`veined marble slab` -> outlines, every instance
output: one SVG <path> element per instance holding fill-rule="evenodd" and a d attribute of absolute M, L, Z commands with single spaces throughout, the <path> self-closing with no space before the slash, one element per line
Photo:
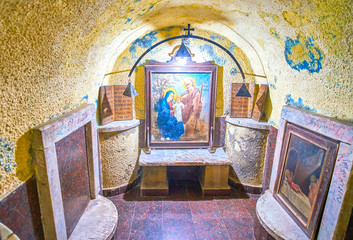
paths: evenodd
<path fill-rule="evenodd" d="M 274 193 L 276 180 L 279 173 L 278 165 L 279 167 L 283 140 L 287 123 L 292 123 L 327 137 L 335 140 L 339 142 L 339 148 L 328 191 L 318 232 L 318 239 L 343 239 L 347 228 L 353 203 L 352 199 L 353 193 L 353 189 L 352 185 L 353 181 L 353 123 L 319 115 L 293 106 L 284 106 L 282 110 L 277 137 L 275 154 L 272 169 L 272 173 L 270 183 L 270 191 Z M 273 212 L 268 212 L 270 217 Z M 277 209 L 282 209 L 279 205 Z M 272 230 L 266 229 L 270 232 Z"/>
<path fill-rule="evenodd" d="M 352 181 L 353 173 L 352 175 L 353 161 L 353 146 L 341 142 L 336 162 L 332 176 L 330 187 L 328 192 L 321 222 L 319 233 L 317 239 L 321 240 L 330 239 L 344 239 L 346 230 L 350 217 L 350 215 L 353 204 L 352 198 L 353 194 Z"/>
<path fill-rule="evenodd" d="M 99 132 L 112 132 L 123 131 L 136 127 L 140 124 L 140 121 L 135 119 L 133 120 L 119 121 L 115 121 L 105 125 L 99 126 L 98 125 Z"/>
<path fill-rule="evenodd" d="M 98 197 L 90 202 L 71 235 L 70 234 L 69 240 L 78 240 L 87 239 L 104 240 L 111 239 L 116 229 L 118 220 L 118 214 L 117 210 L 115 206 L 111 201 L 104 197 L 98 195 Z"/>
<path fill-rule="evenodd" d="M 267 190 L 264 195 L 259 198 L 256 205 L 256 213 L 260 223 L 266 230 L 270 235 L 276 239 L 296 240 L 301 239 L 299 240 L 304 240 L 309 239 L 305 234 L 289 215 L 285 211 L 273 197 L 271 191 Z"/>
<path fill-rule="evenodd" d="M 218 148 L 215 153 L 211 153 L 206 149 L 184 149 L 152 150 L 151 154 L 147 154 L 142 151 L 139 161 L 139 166 L 192 166 L 215 165 L 231 165 L 232 161 L 228 157 L 222 148 Z"/>
<path fill-rule="evenodd" d="M 246 118 L 230 118 L 228 115 L 226 118 L 226 122 L 231 124 L 243 127 L 256 129 L 265 130 L 270 130 L 271 126 L 272 125 L 267 122 L 259 122 L 252 119 Z"/>

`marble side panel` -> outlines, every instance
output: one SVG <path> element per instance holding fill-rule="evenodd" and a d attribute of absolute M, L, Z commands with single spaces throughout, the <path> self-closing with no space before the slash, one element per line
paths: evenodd
<path fill-rule="evenodd" d="M 353 124 L 350 122 L 335 119 L 324 116 L 311 112 L 296 107 L 290 106 L 283 106 L 281 114 L 281 118 L 299 125 L 311 130 L 312 131 L 326 136 L 333 139 L 351 144 L 353 144 Z"/>
<path fill-rule="evenodd" d="M 229 166 L 205 166 L 204 168 L 203 166 L 200 176 L 200 183 L 202 188 L 205 189 L 230 189 L 228 183 Z"/>
<path fill-rule="evenodd" d="M 58 166 L 61 188 L 64 210 L 67 235 L 70 236 L 86 207 L 90 199 L 87 159 L 85 127 L 83 126 L 55 144 L 58 162 Z"/>
<path fill-rule="evenodd" d="M 274 127 L 272 126 L 269 132 L 269 134 L 267 140 L 267 147 L 265 157 L 264 168 L 263 179 L 263 183 L 262 185 L 263 189 L 263 193 L 267 190 L 269 189 L 271 174 L 274 157 L 275 150 L 276 146 L 276 142 L 277 134 L 278 130 Z"/>
<path fill-rule="evenodd" d="M 218 148 L 215 153 L 211 153 L 205 149 L 188 149 L 156 150 L 152 150 L 151 154 L 146 154 L 142 151 L 141 153 L 139 161 L 140 166 L 184 166 L 207 165 L 231 165 L 232 163 L 222 148 Z"/>
<path fill-rule="evenodd" d="M 145 125 L 145 121 L 144 119 L 140 119 L 140 123 L 138 127 L 139 129 L 139 148 L 146 148 L 146 140 Z"/>
<path fill-rule="evenodd" d="M 61 191 L 59 174 L 57 162 L 55 145 L 54 144 L 42 150 L 34 149 L 33 159 L 35 159 L 35 167 L 39 200 L 42 218 L 42 225 L 44 229 L 44 234 L 47 239 L 61 239 L 65 240 L 67 238 L 64 212 Z M 35 135 L 39 133 L 35 131 Z"/>
<path fill-rule="evenodd" d="M 352 174 L 353 152 L 353 146 L 341 143 L 340 146 L 331 181 L 331 184 L 328 193 L 319 231 L 318 239 L 343 239 L 350 216 L 350 210 L 353 204 L 352 199 L 353 191 L 352 184 L 353 178 Z"/>
<path fill-rule="evenodd" d="M 155 189 L 159 189 L 159 188 L 163 189 L 168 188 L 167 170 L 166 167 L 144 167 L 143 170 L 143 175 L 142 179 L 141 188 Z"/>
<path fill-rule="evenodd" d="M 21 239 L 38 239 L 36 240 L 44 239 L 38 196 L 35 177 L 30 179 L 24 183 L 9 195 L 0 202 L 0 222 L 4 223 L 8 227 Z"/>
<path fill-rule="evenodd" d="M 101 174 L 100 159 L 100 157 L 98 139 L 98 132 L 96 123 L 94 121 L 90 121 L 89 123 L 85 125 L 86 142 L 87 160 L 89 176 L 89 180 L 90 194 L 92 199 L 96 198 L 98 195 L 102 190 L 100 178 L 101 179 L 102 172 Z"/>
<path fill-rule="evenodd" d="M 225 117 L 216 117 L 215 120 L 215 132 L 213 145 L 217 147 L 223 147 L 225 144 L 226 125 Z"/>
<path fill-rule="evenodd" d="M 279 126 L 277 135 L 276 144 L 273 162 L 272 167 L 272 171 L 270 181 L 269 189 L 273 192 L 274 192 L 274 189 L 278 171 L 280 157 L 283 139 L 284 137 L 286 121 L 282 119 L 281 119 L 279 123 Z"/>

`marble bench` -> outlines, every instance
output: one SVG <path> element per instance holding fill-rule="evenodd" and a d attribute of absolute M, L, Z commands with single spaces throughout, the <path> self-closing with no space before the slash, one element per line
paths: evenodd
<path fill-rule="evenodd" d="M 232 163 L 222 148 L 218 148 L 215 153 L 211 153 L 206 149 L 184 149 L 152 150 L 151 154 L 147 154 L 142 151 L 139 161 L 139 165 L 143 167 L 143 171 L 141 187 L 141 195 L 168 195 L 168 190 L 167 167 L 176 166 L 201 166 L 201 170 L 198 177 L 202 190 L 203 195 L 229 195 L 230 189 L 228 183 L 229 167 Z"/>
<path fill-rule="evenodd" d="M 280 205 L 275 199 L 271 191 L 267 190 L 264 195 L 259 198 L 256 205 L 256 215 L 260 225 L 266 232 L 258 232 L 254 229 L 256 239 L 277 239 L 295 240 L 299 239 L 303 240 L 307 240 L 309 239 L 300 228 L 288 214 Z M 271 236 L 265 238 L 266 233 L 267 232 Z"/>
<path fill-rule="evenodd" d="M 34 163 L 43 230 L 45 239 L 56 240 L 69 240 L 88 239 L 103 240 L 112 239 L 117 226 L 118 214 L 116 207 L 110 200 L 100 195 L 101 188 L 100 183 L 100 173 L 97 130 L 95 104 L 85 104 L 68 113 L 35 127 L 32 132 L 32 154 Z"/>

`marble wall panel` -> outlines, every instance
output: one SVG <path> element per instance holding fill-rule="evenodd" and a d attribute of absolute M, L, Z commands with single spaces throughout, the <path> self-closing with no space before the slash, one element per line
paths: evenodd
<path fill-rule="evenodd" d="M 88 172 L 87 159 L 85 127 L 83 126 L 72 133 L 55 144 L 58 163 L 59 174 L 61 187 L 67 234 L 69 237 L 72 232 L 90 200 L 90 196 Z"/>
<path fill-rule="evenodd" d="M 1 201 L 0 202 L 0 221 L 13 231 L 20 239 L 34 239 L 39 240 L 44 239 L 38 195 L 36 185 L 36 181 L 34 177 L 25 182 L 21 185 L 14 191 Z"/>

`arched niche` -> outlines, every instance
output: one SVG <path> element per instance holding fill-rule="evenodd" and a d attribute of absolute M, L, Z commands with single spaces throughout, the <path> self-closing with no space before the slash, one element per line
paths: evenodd
<path fill-rule="evenodd" d="M 156 43 L 173 36 L 179 36 L 185 33 L 184 28 L 187 24 L 175 26 L 165 26 L 157 29 L 153 29 L 153 25 L 145 24 L 120 36 L 115 39 L 111 44 L 110 49 L 114 49 L 106 56 L 106 67 L 102 76 L 102 84 L 127 84 L 129 71 L 132 67 L 139 56 Z M 260 84 L 267 84 L 267 78 L 260 58 L 254 47 L 240 35 L 231 28 L 226 25 L 221 23 L 199 24 L 196 23 L 190 26 L 196 30 L 192 34 L 210 39 L 216 42 L 229 50 L 234 56 L 240 64 L 245 74 L 245 81 Z M 212 61 L 219 67 L 217 90 L 217 104 L 216 115 L 221 116 L 230 106 L 230 86 L 232 82 L 241 82 L 242 80 L 240 73 L 234 74 L 234 70 L 239 71 L 236 67 L 236 65 L 226 53 L 218 47 L 204 41 L 190 38 L 188 47 L 195 56 L 193 60 L 197 62 Z M 139 119 L 144 118 L 144 74 L 142 66 L 150 60 L 155 60 L 165 62 L 170 60 L 169 54 L 180 45 L 180 40 L 173 40 L 160 45 L 147 54 L 141 61 L 131 78 L 139 94 L 135 99 L 135 117 Z"/>

